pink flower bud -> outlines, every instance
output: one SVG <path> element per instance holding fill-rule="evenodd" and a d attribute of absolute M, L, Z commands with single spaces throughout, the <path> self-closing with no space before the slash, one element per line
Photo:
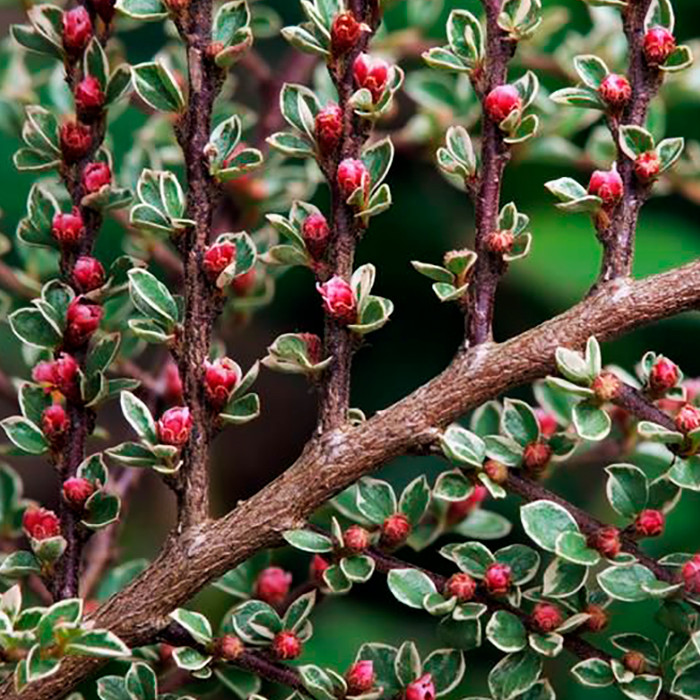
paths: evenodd
<path fill-rule="evenodd" d="M 210 281 L 214 282 L 223 271 L 234 261 L 236 253 L 235 244 L 229 241 L 222 241 L 210 245 L 206 250 L 203 257 L 202 267 Z"/>
<path fill-rule="evenodd" d="M 542 633 L 547 634 L 554 631 L 564 623 L 564 617 L 560 608 L 556 604 L 542 602 L 535 605 L 531 618 L 533 625 Z"/>
<path fill-rule="evenodd" d="M 617 110 L 625 106 L 631 98 L 632 93 L 632 89 L 628 80 L 625 76 L 611 73 L 602 81 L 598 89 L 598 92 L 603 101 L 611 108 Z"/>
<path fill-rule="evenodd" d="M 648 384 L 651 391 L 656 395 L 662 395 L 674 387 L 675 387 L 680 377 L 680 372 L 678 366 L 673 362 L 662 356 L 657 358 L 650 371 L 648 379 Z"/>
<path fill-rule="evenodd" d="M 285 600 L 288 595 L 292 581 L 292 574 L 279 567 L 268 567 L 261 572 L 256 580 L 255 593 L 256 597 L 273 606 L 280 606 Z"/>
<path fill-rule="evenodd" d="M 82 53 L 91 39 L 93 30 L 89 14 L 86 8 L 82 6 L 78 6 L 68 11 L 64 12 L 62 20 L 63 30 L 63 46 L 67 53 L 73 56 L 77 56 Z"/>
<path fill-rule="evenodd" d="M 157 431 L 159 440 L 164 444 L 180 447 L 184 446 L 187 442 L 189 438 L 192 426 L 192 419 L 189 408 L 182 406 L 178 406 L 169 409 L 165 411 L 157 423 Z"/>
<path fill-rule="evenodd" d="M 645 672 L 647 668 L 647 663 L 645 657 L 641 652 L 633 651 L 629 651 L 624 654 L 622 658 L 622 662 L 625 668 L 637 675 Z"/>
<path fill-rule="evenodd" d="M 299 657 L 302 650 L 302 643 L 294 632 L 290 631 L 282 631 L 275 636 L 272 643 L 272 652 L 279 660 L 291 660 Z"/>
<path fill-rule="evenodd" d="M 321 555 L 316 554 L 312 558 L 309 569 L 309 575 L 312 582 L 319 586 L 321 586 L 325 584 L 323 577 L 324 572 L 331 566 Z"/>
<path fill-rule="evenodd" d="M 445 585 L 444 593 L 446 597 L 456 597 L 459 603 L 463 603 L 471 601 L 475 594 L 477 585 L 473 578 L 468 574 L 464 573 L 458 573 L 451 576 Z"/>
<path fill-rule="evenodd" d="M 344 532 L 343 537 L 345 547 L 350 551 L 354 553 L 360 553 L 366 550 L 370 545 L 370 533 L 364 528 L 358 525 L 352 525 Z"/>
<path fill-rule="evenodd" d="M 490 119 L 498 123 L 502 122 L 514 111 L 522 108 L 522 99 L 516 87 L 512 85 L 500 85 L 491 90 L 484 100 L 484 106 L 486 113 Z"/>
<path fill-rule="evenodd" d="M 79 114 L 85 118 L 91 119 L 100 114 L 105 101 L 105 96 L 101 88 L 99 81 L 94 76 L 88 75 L 76 86 L 74 96 L 76 107 Z"/>
<path fill-rule="evenodd" d="M 162 376 L 163 390 L 163 397 L 168 404 L 179 405 L 183 404 L 183 387 L 177 364 L 169 359 L 163 370 Z"/>
<path fill-rule="evenodd" d="M 216 655 L 220 658 L 227 661 L 234 661 L 244 652 L 244 646 L 241 640 L 237 637 L 233 635 L 226 635 L 217 640 L 216 646 Z"/>
<path fill-rule="evenodd" d="M 317 364 L 321 362 L 322 358 L 322 342 L 320 336 L 310 333 L 302 333 L 298 336 L 305 344 L 308 358 L 311 364 Z"/>
<path fill-rule="evenodd" d="M 461 522 L 465 518 L 474 510 L 480 506 L 483 501 L 488 497 L 488 490 L 480 484 L 474 486 L 472 491 L 467 498 L 458 501 L 450 502 L 447 514 L 447 518 L 450 523 L 454 523 Z"/>
<path fill-rule="evenodd" d="M 62 352 L 56 360 L 41 362 L 34 367 L 32 374 L 34 381 L 42 385 L 49 391 L 58 391 L 69 397 L 74 397 L 77 389 L 77 384 L 78 364 L 72 356 Z"/>
<path fill-rule="evenodd" d="M 86 165 L 82 175 L 82 183 L 84 191 L 89 194 L 97 192 L 104 187 L 111 185 L 112 175 L 108 164 L 103 162 L 93 162 Z"/>
<path fill-rule="evenodd" d="M 241 371 L 237 364 L 229 358 L 217 358 L 214 362 L 205 361 L 205 388 L 207 397 L 210 403 L 217 409 L 223 407 L 227 402 L 233 390 L 241 379 Z"/>
<path fill-rule="evenodd" d="M 42 540 L 57 536 L 61 534 L 61 524 L 59 519 L 53 511 L 35 506 L 31 506 L 24 511 L 22 524 L 25 532 L 30 538 L 37 540 Z"/>
<path fill-rule="evenodd" d="M 603 371 L 593 380 L 591 387 L 597 399 L 602 402 L 610 402 L 617 398 L 623 386 L 622 382 L 617 375 L 611 372 Z"/>
<path fill-rule="evenodd" d="M 82 297 L 77 297 L 69 304 L 66 315 L 66 326 L 64 334 L 65 341 L 68 346 L 75 348 L 85 345 L 99 326 L 104 311 L 100 305 L 91 303 L 86 303 Z"/>
<path fill-rule="evenodd" d="M 77 260 L 73 268 L 72 275 L 73 282 L 79 291 L 86 293 L 94 290 L 102 286 L 105 281 L 105 270 L 101 263 L 95 258 L 88 256 L 81 256 Z"/>
<path fill-rule="evenodd" d="M 652 509 L 645 509 L 639 513 L 635 521 L 635 529 L 638 535 L 645 537 L 654 537 L 659 536 L 663 533 L 665 522 L 665 516 L 661 511 Z"/>
<path fill-rule="evenodd" d="M 347 694 L 351 696 L 364 694 L 372 690 L 375 684 L 376 678 L 374 671 L 373 661 L 369 660 L 362 660 L 353 664 L 346 673 L 345 678 L 347 682 L 348 688 Z"/>
<path fill-rule="evenodd" d="M 381 544 L 388 548 L 394 548 L 404 543 L 410 534 L 412 529 L 411 524 L 407 517 L 402 513 L 394 513 L 385 520 L 381 528 Z"/>
<path fill-rule="evenodd" d="M 64 407 L 60 404 L 54 404 L 43 410 L 41 422 L 42 431 L 50 443 L 55 446 L 63 443 L 70 426 L 70 422 Z"/>
<path fill-rule="evenodd" d="M 586 628 L 590 631 L 596 633 L 601 631 L 607 627 L 610 618 L 604 608 L 591 604 L 586 607 L 587 608 L 583 611 L 590 616 L 586 623 Z"/>
<path fill-rule="evenodd" d="M 597 196 L 602 199 L 604 207 L 610 208 L 616 205 L 622 198 L 624 191 L 624 185 L 622 179 L 617 171 L 613 169 L 609 171 L 594 171 L 590 179 L 588 190 L 589 194 Z"/>
<path fill-rule="evenodd" d="M 490 479 L 497 484 L 505 484 L 509 476 L 509 471 L 506 465 L 496 460 L 488 459 L 483 466 L 483 470 Z"/>
<path fill-rule="evenodd" d="M 94 485 L 88 479 L 77 477 L 72 477 L 65 481 L 62 488 L 64 498 L 71 506 L 77 510 L 82 510 L 87 500 L 95 491 Z"/>
<path fill-rule="evenodd" d="M 696 554 L 684 564 L 681 570 L 681 575 L 685 590 L 689 593 L 695 595 L 700 594 L 700 555 Z"/>
<path fill-rule="evenodd" d="M 435 689 L 430 672 L 426 673 L 418 679 L 410 683 L 405 690 L 405 700 L 435 700 Z"/>
<path fill-rule="evenodd" d="M 492 232 L 486 236 L 485 243 L 485 247 L 491 252 L 500 255 L 507 254 L 512 250 L 515 240 L 513 233 L 507 230 L 499 230 Z"/>
<path fill-rule="evenodd" d="M 52 227 L 51 232 L 53 237 L 59 244 L 62 247 L 70 248 L 75 247 L 81 242 L 85 234 L 85 229 L 83 219 L 79 209 L 75 206 L 70 213 L 57 213 L 52 220 Z"/>
<path fill-rule="evenodd" d="M 316 260 L 322 258 L 326 250 L 330 237 L 330 231 L 328 223 L 325 217 L 319 213 L 311 213 L 304 221 L 302 228 L 302 236 L 308 250 L 312 257 Z"/>
<path fill-rule="evenodd" d="M 370 176 L 365 165 L 361 160 L 348 158 L 342 161 L 339 165 L 337 171 L 337 181 L 342 195 L 346 198 L 350 197 L 356 189 L 361 188 L 366 198 L 369 194 L 370 184 Z"/>
<path fill-rule="evenodd" d="M 317 289 L 321 295 L 323 303 L 323 307 L 326 314 L 341 324 L 349 324 L 357 321 L 357 313 L 356 302 L 353 291 L 349 283 L 340 277 L 337 275 L 322 285 L 317 285 Z"/>
<path fill-rule="evenodd" d="M 383 95 L 387 85 L 390 67 L 388 63 L 382 59 L 377 57 L 373 57 L 365 53 L 358 55 L 353 64 L 353 75 L 355 83 L 357 87 L 367 89 L 371 93 L 373 102 L 377 104 Z"/>
<path fill-rule="evenodd" d="M 655 179 L 659 174 L 661 167 L 660 159 L 656 152 L 650 151 L 641 154 L 635 159 L 634 166 L 635 174 L 639 180 L 646 183 Z"/>
<path fill-rule="evenodd" d="M 511 567 L 506 564 L 496 562 L 488 566 L 485 574 L 484 581 L 487 591 L 492 595 L 505 595 L 510 588 L 512 577 Z"/>
<path fill-rule="evenodd" d="M 334 152 L 340 141 L 343 131 L 343 113 L 341 108 L 337 105 L 331 103 L 322 108 L 317 115 L 315 119 L 315 137 L 320 149 L 323 154 L 328 154 Z"/>
<path fill-rule="evenodd" d="M 92 143 L 92 130 L 87 126 L 75 121 L 68 121 L 63 123 L 60 129 L 60 142 L 63 159 L 68 163 L 74 163 L 87 155 Z"/>
<path fill-rule="evenodd" d="M 596 550 L 602 555 L 610 559 L 617 557 L 621 551 L 620 533 L 617 527 L 611 526 L 601 528 L 588 537 L 588 545 L 592 548 Z"/>
<path fill-rule="evenodd" d="M 667 29 L 659 26 L 649 28 L 644 36 L 643 45 L 643 49 L 646 60 L 650 65 L 657 66 L 663 64 L 676 48 L 676 40 L 672 33 Z"/>
<path fill-rule="evenodd" d="M 675 423 L 678 430 L 684 433 L 690 432 L 700 427 L 700 409 L 692 404 L 685 404 L 678 413 L 675 418 Z"/>
<path fill-rule="evenodd" d="M 539 474 L 546 468 L 549 463 L 552 456 L 552 449 L 548 444 L 541 442 L 533 442 L 526 446 L 523 453 L 523 467 L 532 474 Z"/>
<path fill-rule="evenodd" d="M 331 51 L 332 55 L 337 57 L 346 53 L 355 47 L 360 38 L 362 31 L 362 26 L 356 19 L 354 15 L 350 10 L 339 14 L 334 17 L 331 28 Z"/>
<path fill-rule="evenodd" d="M 537 418 L 541 434 L 545 437 L 550 437 L 557 431 L 558 425 L 556 417 L 544 409 L 540 408 L 535 408 L 535 414 Z"/>

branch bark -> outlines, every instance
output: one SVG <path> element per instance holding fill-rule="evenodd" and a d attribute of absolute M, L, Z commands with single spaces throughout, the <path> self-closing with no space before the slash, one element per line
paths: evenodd
<path fill-rule="evenodd" d="M 502 344 L 490 344 L 461 351 L 446 370 L 402 400 L 357 427 L 346 426 L 310 440 L 297 461 L 277 479 L 220 520 L 198 524 L 183 531 L 179 536 L 171 535 L 157 559 L 138 579 L 105 603 L 92 616 L 98 626 L 111 629 L 133 647 L 143 643 L 168 624 L 167 614 L 188 600 L 207 583 L 248 558 L 258 550 L 280 543 L 283 530 L 301 526 L 317 507 L 358 479 L 416 444 L 430 444 L 434 439 L 434 426 L 444 426 L 466 412 L 512 388 L 547 375 L 555 369 L 554 352 L 560 346 L 582 348 L 590 334 L 605 342 L 641 326 L 697 307 L 700 302 L 700 261 L 672 271 L 639 281 L 621 280 L 605 285 L 581 303 L 553 319 Z M 21 700 L 57 700 L 101 665 L 99 659 L 65 659 L 57 675 L 26 687 Z M 0 687 L 0 694 L 7 700 L 19 700 L 10 680 Z"/>

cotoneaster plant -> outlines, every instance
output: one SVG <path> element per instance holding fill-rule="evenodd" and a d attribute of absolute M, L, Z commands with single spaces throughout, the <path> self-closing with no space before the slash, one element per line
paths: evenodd
<path fill-rule="evenodd" d="M 671 0 L 588 0 L 590 32 L 559 32 L 567 16 L 537 0 L 487 0 L 450 3 L 444 41 L 434 41 L 443 0 L 302 0 L 291 3 L 300 20 L 285 27 L 274 8 L 251 0 L 86 0 L 76 5 L 34 4 L 3 46 L 0 128 L 17 137 L 16 169 L 36 174 L 15 237 L 0 242 L 23 265 L 0 264 L 3 314 L 21 350 L 22 367 L 0 389 L 18 410 L 2 421 L 8 455 L 40 457 L 54 475 L 56 510 L 24 493 L 21 462 L 0 465 L 0 695 L 7 700 L 147 700 L 203 697 L 429 700 L 449 695 L 481 700 L 550 700 L 566 696 L 564 674 L 587 687 L 586 698 L 700 699 L 700 555 L 691 541 L 683 552 L 663 548 L 663 534 L 686 492 L 700 492 L 700 392 L 672 360 L 649 351 L 632 370 L 604 364 L 602 343 L 638 327 L 700 306 L 700 261 L 644 280 L 631 279 L 638 218 L 648 197 L 684 188 L 700 171 L 699 147 L 664 131 L 663 109 L 698 89 L 690 46 L 678 42 Z M 415 270 L 432 281 L 437 303 L 456 301 L 464 319 L 464 341 L 446 370 L 400 401 L 368 416 L 350 401 L 353 358 L 402 302 L 385 298 L 384 272 L 355 254 L 392 204 L 392 163 L 416 154 L 431 154 L 442 175 L 472 201 L 474 235 L 439 261 L 413 262 Z M 565 214 L 586 213 L 602 246 L 602 270 L 586 299 L 540 326 L 497 343 L 493 336 L 496 291 L 502 276 L 537 245 L 537 228 L 523 201 L 501 202 L 501 183 L 510 158 L 551 160 L 555 155 L 563 175 L 544 184 Z M 216 436 L 255 419 L 265 410 L 254 385 L 261 370 L 305 375 L 318 396 L 318 424 L 297 460 L 277 479 L 218 519 L 210 504 L 209 459 Z M 365 639 L 347 655 L 342 630 L 334 642 L 352 662 L 327 667 L 306 656 L 317 607 L 355 593 L 372 578 L 378 606 L 395 605 L 435 632 L 435 644 Z M 323 328 L 299 329 L 294 317 L 261 359 L 243 367 L 223 341 L 226 330 L 274 303 L 276 280 L 296 266 L 324 316 Z M 148 469 L 176 496 L 176 523 L 152 560 L 120 560 L 118 544 L 125 506 Z M 603 473 L 605 505 L 590 513 L 553 492 L 547 480 L 564 465 Z M 397 456 L 443 460 L 439 476 L 428 469 L 401 489 L 371 473 Z M 162 23 L 164 40 L 151 60 L 130 66 L 121 40 L 144 22 Z M 124 158 L 115 158 L 113 120 L 126 109 L 143 113 Z M 218 620 L 196 611 L 195 595 L 211 584 L 230 599 L 229 611 Z M 121 257 L 99 259 L 106 222 L 126 230 Z M 128 439 L 113 440 L 104 431 L 104 405 L 118 401 Z M 270 66 L 254 45 L 276 35 L 291 45 L 278 66 Z M 240 70 L 260 88 L 255 100 L 236 91 Z M 279 547 L 301 562 L 302 578 L 282 566 Z M 520 385 L 531 385 L 531 401 L 507 395 Z M 399 13 L 411 31 L 393 29 Z M 618 616 L 623 605 L 643 613 Z"/>

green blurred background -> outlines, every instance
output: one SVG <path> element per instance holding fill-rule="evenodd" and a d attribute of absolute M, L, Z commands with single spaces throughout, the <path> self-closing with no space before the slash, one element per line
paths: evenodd
<path fill-rule="evenodd" d="M 352 403 L 369 414 L 392 403 L 434 375 L 448 363 L 462 337 L 462 316 L 455 305 L 441 305 L 431 293 L 430 284 L 411 269 L 410 259 L 437 262 L 446 250 L 469 245 L 473 232 L 473 210 L 465 195 L 450 187 L 437 172 L 428 154 L 399 152 L 389 177 L 395 200 L 391 211 L 375 219 L 359 249 L 358 262 L 372 261 L 378 268 L 377 293 L 391 298 L 397 307 L 392 320 L 356 357 Z M 555 177 L 581 174 L 558 167 L 516 161 L 506 173 L 503 202 L 514 200 L 531 218 L 534 243 L 530 257 L 512 266 L 497 293 L 496 337 L 503 340 L 550 317 L 581 299 L 595 278 L 601 254 L 590 223 L 585 216 L 567 216 L 555 210 L 542 184 Z M 217 440 L 212 459 L 215 507 L 222 514 L 292 464 L 315 425 L 315 397 L 300 378 L 264 372 L 260 381 L 263 416 L 250 425 L 229 430 Z M 397 644 L 412 637 L 424 653 L 438 646 L 433 619 L 420 613 L 409 613 L 388 594 L 379 575 L 371 584 L 354 589 L 352 596 L 325 600 L 314 615 L 316 632 L 302 660 L 344 669 L 362 642 L 374 640 Z M 321 330 L 322 318 L 311 275 L 306 269 L 294 269 L 279 280 L 275 302 L 243 327 L 223 328 L 230 355 L 245 367 L 264 355 L 266 346 L 281 332 Z M 700 230 L 697 205 L 681 195 L 653 199 L 644 209 L 637 239 L 636 276 L 652 274 L 695 259 L 700 251 Z M 688 376 L 700 375 L 700 322 L 690 314 L 638 331 L 604 348 L 605 360 L 630 367 L 650 348 L 676 360 Z M 151 557 L 173 521 L 173 498 L 156 478 L 146 477 L 134 496 L 123 538 L 122 561 L 137 556 Z M 10 159 L 19 141 L 4 136 L 0 142 L 2 230 L 11 236 L 23 211 L 33 176 L 16 172 Z M 564 467 L 551 478 L 551 487 L 607 521 L 614 518 L 603 498 L 601 467 L 575 472 Z M 648 548 L 654 552 L 688 549 L 696 537 L 698 499 L 685 494 L 662 539 Z M 486 693 L 485 676 L 499 655 L 486 643 L 481 651 L 467 655 L 467 677 L 453 697 Z M 57 487 L 46 463 L 13 460 L 25 479 L 27 494 L 50 505 Z M 700 94 L 668 112 L 667 135 L 700 139 Z M 148 59 L 161 47 L 164 37 L 160 25 L 149 25 L 123 35 L 130 63 Z M 644 632 L 658 639 L 661 631 L 650 619 L 654 607 L 617 605 L 613 629 Z M 560 698 L 618 698 L 617 690 L 592 691 L 573 684 L 566 673 L 566 663 L 545 664 Z M 383 468 L 381 475 L 401 486 L 421 472 L 438 473 L 442 464 L 427 458 L 403 458 Z M 125 112 L 111 125 L 117 161 L 132 144 L 132 131 L 144 118 L 134 109 Z M 695 0 L 675 0 L 679 41 L 700 35 L 700 14 Z M 565 6 L 571 11 L 568 29 L 586 30 L 589 14 L 582 0 L 544 1 L 545 6 Z M 4 369 L 11 374 L 23 374 L 16 345 L 4 326 L 0 331 Z M 117 256 L 125 231 L 110 222 L 101 235 L 98 252 L 106 258 Z M 209 589 L 196 601 L 215 619 L 231 604 L 222 594 Z M 117 441 L 128 434 L 115 406 L 103 410 L 101 421 Z M 477 0 L 451 0 L 429 33 L 442 38 L 444 21 L 451 6 L 478 10 Z M 257 48 L 274 64 L 286 55 L 282 40 L 261 41 Z M 21 21 L 21 10 L 4 2 L 0 12 L 3 37 L 10 23 Z M 300 18 L 296 0 L 269 2 L 290 22 Z M 292 568 L 298 581 L 305 577 L 307 562 L 279 553 L 278 560 Z M 398 1 L 388 15 L 387 23 L 393 30 L 405 23 L 405 10 Z M 438 556 L 430 554 L 419 557 L 423 563 L 449 571 Z M 492 507 L 515 517 L 518 504 L 510 500 Z M 2 416 L 14 411 L 10 405 L 1 406 Z M 244 91 L 249 76 L 240 75 Z M 324 192 L 319 192 L 318 203 L 325 203 Z M 515 393 L 530 398 L 527 389 Z M 512 538 L 520 538 L 517 526 Z"/>

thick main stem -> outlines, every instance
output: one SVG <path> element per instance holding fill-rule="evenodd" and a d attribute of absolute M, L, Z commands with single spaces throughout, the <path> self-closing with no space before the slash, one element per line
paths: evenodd
<path fill-rule="evenodd" d="M 498 281 L 505 268 L 502 256 L 489 251 L 486 245 L 487 236 L 496 230 L 500 205 L 500 194 L 503 172 L 509 157 L 508 147 L 505 143 L 497 122 L 488 115 L 486 109 L 482 109 L 483 117 L 481 163 L 475 205 L 475 217 L 476 225 L 475 248 L 478 255 L 468 293 L 466 327 L 467 339 L 471 345 L 477 345 L 491 340 L 495 297 Z M 501 0 L 484 0 L 486 16 L 486 59 L 481 73 L 475 81 L 483 103 L 492 89 L 506 82 L 508 62 L 513 54 L 515 45 L 498 25 L 498 17 L 501 7 Z"/>

